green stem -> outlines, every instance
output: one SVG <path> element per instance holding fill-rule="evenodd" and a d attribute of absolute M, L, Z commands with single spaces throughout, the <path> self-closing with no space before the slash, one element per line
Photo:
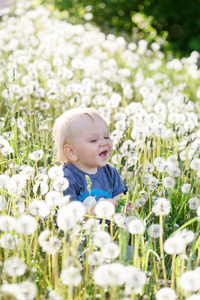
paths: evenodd
<path fill-rule="evenodd" d="M 173 254 L 172 257 L 171 272 L 171 288 L 174 289 L 175 274 L 175 264 L 176 254 Z"/>
<path fill-rule="evenodd" d="M 161 213 L 159 218 L 160 228 L 160 239 L 159 237 L 160 245 L 160 253 L 162 265 L 163 277 L 165 282 L 165 286 L 167 283 L 167 278 L 165 264 L 164 254 L 163 239 L 163 233 L 162 235 L 163 229 L 163 220 L 162 215 Z"/>
<path fill-rule="evenodd" d="M 138 236 L 136 233 L 134 237 L 134 243 L 135 241 L 134 246 L 134 266 L 137 267 L 138 267 Z"/>

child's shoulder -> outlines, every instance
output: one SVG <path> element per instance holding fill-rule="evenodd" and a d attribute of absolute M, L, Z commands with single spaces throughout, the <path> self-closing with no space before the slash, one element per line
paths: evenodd
<path fill-rule="evenodd" d="M 63 164 L 63 167 L 64 177 L 69 177 L 73 179 L 74 178 L 75 179 L 73 168 L 71 165 L 72 164 Z"/>
<path fill-rule="evenodd" d="M 106 166 L 107 168 L 112 169 L 116 169 L 115 166 L 108 162 L 108 164 Z"/>
<path fill-rule="evenodd" d="M 112 176 L 113 175 L 115 174 L 118 173 L 116 167 L 110 163 L 108 163 L 104 168 L 110 172 Z"/>

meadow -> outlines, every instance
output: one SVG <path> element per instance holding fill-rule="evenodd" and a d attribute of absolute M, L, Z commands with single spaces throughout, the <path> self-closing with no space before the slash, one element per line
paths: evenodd
<path fill-rule="evenodd" d="M 31 1 L 18 1 L 15 8 L 7 8 L 2 11 L 0 26 L 0 230 L 0 298 L 23 300 L 41 299 L 58 300 L 106 299 L 113 300 L 143 299 L 170 300 L 200 300 L 200 199 L 199 195 L 200 181 L 200 103 L 199 68 L 200 54 L 194 50 L 189 57 L 179 59 L 161 52 L 162 39 L 150 44 L 144 40 L 129 42 L 112 34 L 106 35 L 88 22 L 83 25 L 73 25 L 67 22 L 65 12 L 51 11 L 41 5 L 33 6 Z M 106 120 L 110 129 L 114 148 L 111 163 L 115 165 L 128 189 L 128 193 L 121 199 L 116 211 L 109 205 L 97 205 L 96 213 L 103 221 L 91 216 L 85 217 L 85 207 L 79 202 L 69 202 L 69 197 L 62 195 L 68 184 L 53 150 L 52 127 L 56 118 L 65 111 L 77 107 L 94 107 Z M 133 214 L 127 218 L 124 213 L 128 200 L 133 202 Z M 131 257 L 126 256 L 126 244 L 131 246 Z"/>

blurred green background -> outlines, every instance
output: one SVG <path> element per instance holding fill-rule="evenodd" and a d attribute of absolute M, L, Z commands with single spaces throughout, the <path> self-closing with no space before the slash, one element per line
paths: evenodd
<path fill-rule="evenodd" d="M 102 0 L 98 1 L 92 0 L 43 0 L 43 4 L 50 2 L 58 9 L 67 11 L 70 22 L 75 23 L 82 23 L 88 20 L 99 26 L 104 33 L 113 33 L 124 36 L 129 40 L 133 41 L 144 38 L 151 43 L 154 42 L 159 42 L 165 51 L 172 51 L 177 56 L 187 56 L 194 50 L 200 51 L 200 0 L 115 0 Z"/>

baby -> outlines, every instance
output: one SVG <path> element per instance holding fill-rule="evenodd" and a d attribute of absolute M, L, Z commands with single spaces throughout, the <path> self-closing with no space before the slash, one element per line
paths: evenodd
<path fill-rule="evenodd" d="M 64 171 L 64 176 L 69 180 L 69 187 L 64 191 L 64 195 L 70 195 L 70 201 L 81 201 L 86 207 L 88 213 L 95 215 L 94 209 L 93 205 L 101 199 L 112 202 L 116 207 L 120 198 L 120 196 L 128 190 L 123 183 L 115 167 L 108 162 L 111 156 L 112 150 L 112 143 L 109 134 L 109 129 L 104 119 L 100 116 L 98 112 L 91 108 L 80 109 L 76 108 L 68 111 L 62 114 L 55 122 L 53 130 L 53 134 L 55 141 L 55 150 L 58 160 L 64 163 L 63 169 Z M 131 203 L 128 203 L 126 210 L 126 214 L 129 215 L 131 208 Z M 87 178 L 90 179 L 91 186 L 89 186 Z M 89 210 L 91 206 L 93 209 Z"/>

